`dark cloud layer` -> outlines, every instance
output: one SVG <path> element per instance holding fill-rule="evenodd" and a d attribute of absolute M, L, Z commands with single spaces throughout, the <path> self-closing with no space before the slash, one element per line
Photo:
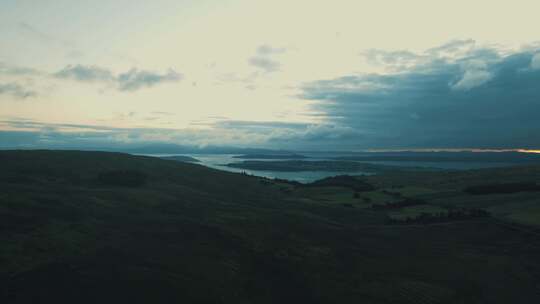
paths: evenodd
<path fill-rule="evenodd" d="M 466 52 L 463 57 L 452 60 L 431 55 L 443 52 L 452 53 L 468 44 L 456 42 L 433 50 L 405 72 L 382 75 L 356 75 L 315 82 L 305 85 L 303 98 L 318 101 L 316 109 L 327 114 L 331 122 L 354 129 L 364 135 L 355 140 L 357 148 L 390 148 L 421 147 L 536 148 L 540 146 L 540 69 L 535 69 L 535 52 L 524 52 L 506 56 L 498 55 L 495 50 L 483 49 Z M 419 56 L 406 52 L 377 54 L 386 63 L 401 64 L 405 61 L 418 60 Z M 396 56 L 395 61 L 390 58 Z"/>

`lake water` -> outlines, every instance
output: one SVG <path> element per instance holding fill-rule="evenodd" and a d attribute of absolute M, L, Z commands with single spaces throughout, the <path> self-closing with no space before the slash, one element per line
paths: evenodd
<path fill-rule="evenodd" d="M 216 169 L 233 172 L 244 172 L 248 174 L 272 178 L 277 178 L 291 180 L 306 183 L 321 179 L 327 177 L 346 174 L 353 175 L 369 175 L 374 174 L 369 172 L 353 172 L 349 173 L 345 172 L 327 171 L 307 171 L 291 172 L 271 171 L 251 170 L 227 167 L 225 164 L 244 161 L 243 159 L 235 158 L 236 154 L 146 154 L 144 155 L 158 157 L 184 155 L 193 157 L 201 161 L 200 164 Z M 370 161 L 367 163 L 396 166 L 411 167 L 422 167 L 457 170 L 477 169 L 509 166 L 511 163 L 475 162 L 427 162 L 389 161 Z M 330 157 L 335 157 L 335 155 L 323 156 L 319 155 L 305 160 L 329 160 Z M 251 160 L 272 161 L 267 159 L 249 159 Z"/>

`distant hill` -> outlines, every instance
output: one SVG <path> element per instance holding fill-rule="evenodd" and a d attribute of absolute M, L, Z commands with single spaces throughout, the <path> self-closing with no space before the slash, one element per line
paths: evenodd
<path fill-rule="evenodd" d="M 304 187 L 342 187 L 349 188 L 355 191 L 360 192 L 372 191 L 376 189 L 374 186 L 364 181 L 352 176 L 344 175 L 338 175 L 340 176 L 328 177 L 320 180 L 304 185 Z"/>
<path fill-rule="evenodd" d="M 287 153 L 291 154 L 291 152 L 256 148 L 248 148 L 224 146 L 203 146 L 205 147 L 183 145 L 169 144 L 149 144 L 147 145 L 124 147 L 116 149 L 116 151 L 137 154 L 266 154 Z"/>
<path fill-rule="evenodd" d="M 401 171 L 405 170 L 409 171 L 422 170 L 440 170 L 438 169 L 393 166 L 364 163 L 353 161 L 334 161 L 330 160 L 318 161 L 289 160 L 277 161 L 263 161 L 249 160 L 240 162 L 226 164 L 228 167 L 252 170 L 269 171 L 295 172 L 306 171 L 323 171 L 346 172 L 358 172 L 371 173 L 387 171 Z"/>
<path fill-rule="evenodd" d="M 195 158 L 188 156 L 167 156 L 165 157 L 161 157 L 162 159 L 169 160 L 184 162 L 189 162 L 196 163 L 201 162 L 201 161 Z"/>
<path fill-rule="evenodd" d="M 305 159 L 309 157 L 303 155 L 297 154 L 247 154 L 243 155 L 233 156 L 233 158 L 246 159 Z"/>
<path fill-rule="evenodd" d="M 358 153 L 347 156 L 334 157 L 334 159 L 339 160 L 370 161 L 398 161 L 402 162 L 406 161 L 417 162 L 486 162 L 509 163 L 540 163 L 540 154 L 536 153 L 504 152 L 372 152 L 370 153 Z"/>

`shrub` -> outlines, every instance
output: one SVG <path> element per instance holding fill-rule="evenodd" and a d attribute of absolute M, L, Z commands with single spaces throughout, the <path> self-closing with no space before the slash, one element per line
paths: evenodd
<path fill-rule="evenodd" d="M 423 205 L 427 204 L 428 203 L 420 199 L 408 198 L 407 198 L 401 201 L 391 203 L 387 203 L 383 205 L 374 204 L 372 205 L 372 209 L 378 209 L 385 210 L 398 209 L 412 206 Z"/>
<path fill-rule="evenodd" d="M 309 184 L 304 185 L 304 187 L 344 187 L 349 188 L 357 192 L 367 192 L 375 190 L 375 187 L 368 183 L 364 181 L 358 179 L 352 176 L 346 175 L 341 175 L 337 176 L 324 178 L 320 180 L 315 181 Z"/>
<path fill-rule="evenodd" d="M 464 192 L 475 195 L 492 194 L 505 194 L 521 192 L 535 192 L 540 191 L 540 186 L 535 183 L 529 182 L 530 183 L 525 182 L 521 183 L 506 183 L 492 184 L 473 186 L 468 187 L 464 189 Z"/>
<path fill-rule="evenodd" d="M 109 171 L 103 172 L 98 175 L 98 179 L 99 183 L 109 186 L 139 187 L 143 186 L 147 180 L 147 175 L 142 172 L 134 170 L 113 170 Z"/>

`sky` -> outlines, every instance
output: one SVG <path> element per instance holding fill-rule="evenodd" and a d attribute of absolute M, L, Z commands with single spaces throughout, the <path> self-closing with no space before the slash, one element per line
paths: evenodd
<path fill-rule="evenodd" d="M 305 150 L 436 149 L 540 149 L 540 17 L 540 3 L 536 0 L 492 1 L 449 1 L 427 0 L 392 1 L 304 0 L 287 1 L 207 0 L 102 0 L 86 1 L 54 0 L 0 0 L 0 148 L 80 147 L 85 148 L 147 145 L 163 143 L 204 147 L 210 145 Z"/>

